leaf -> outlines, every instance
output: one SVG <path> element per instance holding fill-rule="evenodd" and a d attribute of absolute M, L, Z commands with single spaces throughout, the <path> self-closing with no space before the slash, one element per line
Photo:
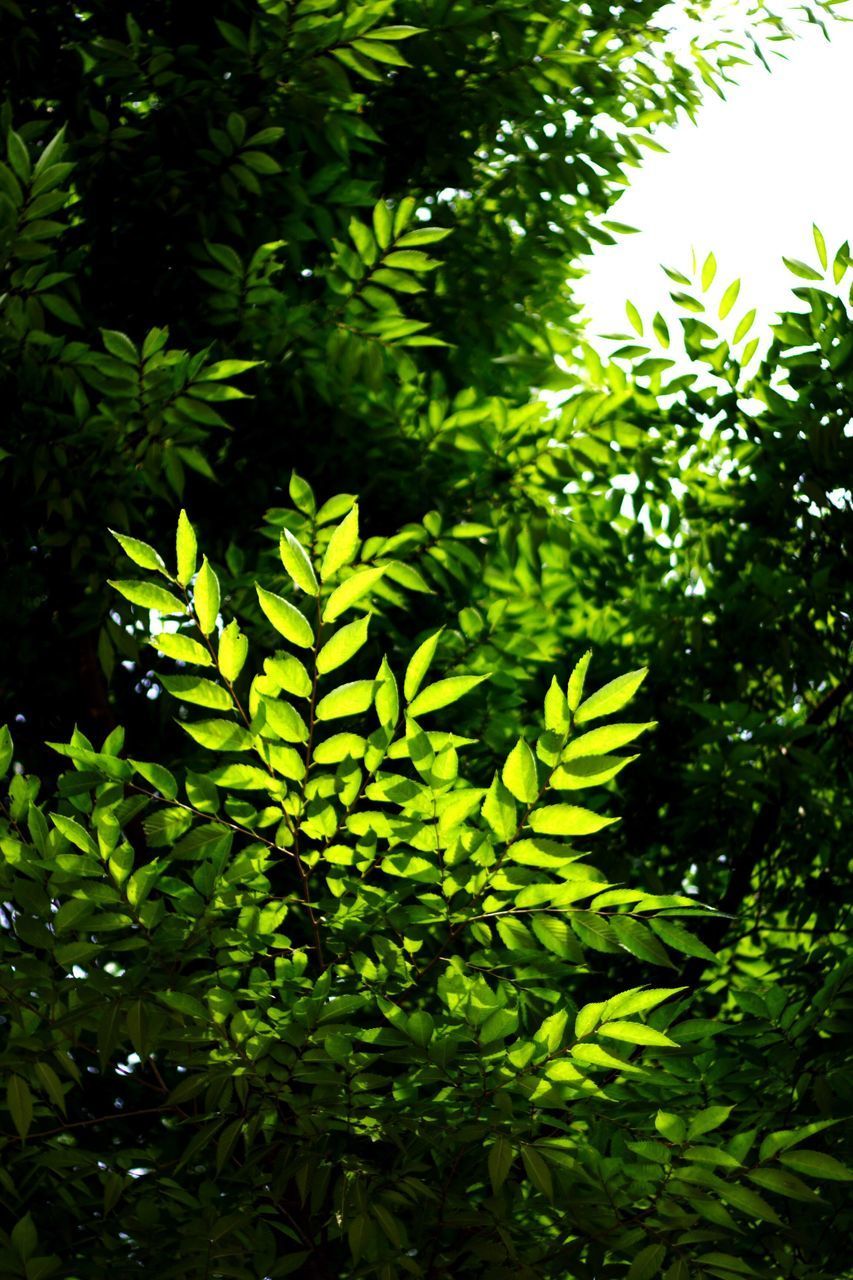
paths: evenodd
<path fill-rule="evenodd" d="M 575 714 L 575 723 L 581 724 L 593 719 L 618 711 L 628 703 L 647 675 L 647 667 L 621 675 L 598 690 L 579 706 Z"/>
<path fill-rule="evenodd" d="M 224 750 L 243 751 L 251 749 L 254 744 L 253 736 L 244 728 L 228 720 L 214 718 L 207 720 L 188 723 L 179 722 L 182 729 L 200 745 L 212 750 Z"/>
<path fill-rule="evenodd" d="M 319 585 L 308 552 L 289 530 L 284 529 L 280 538 L 280 556 L 282 563 L 295 585 L 312 597 L 319 595 Z"/>
<path fill-rule="evenodd" d="M 782 1226 L 781 1220 L 771 1205 L 756 1193 L 738 1184 L 721 1181 L 719 1187 L 719 1193 L 727 1202 L 737 1209 L 749 1215 Z"/>
<path fill-rule="evenodd" d="M 708 255 L 703 265 L 701 273 L 701 286 L 703 291 L 708 289 L 713 282 L 716 275 L 717 265 L 715 256 L 712 251 Z"/>
<path fill-rule="evenodd" d="M 619 943 L 632 954 L 639 958 L 661 966 L 674 967 L 665 950 L 657 939 L 644 924 L 626 915 L 615 915 L 609 921 Z"/>
<path fill-rule="evenodd" d="M 819 1195 L 814 1189 L 810 1188 L 792 1173 L 778 1169 L 759 1168 L 745 1173 L 748 1179 L 764 1189 L 795 1199 L 814 1204 L 819 1200 Z"/>
<path fill-rule="evenodd" d="M 634 1045 L 647 1046 L 678 1047 L 678 1043 L 664 1034 L 645 1024 L 637 1022 L 617 1022 L 607 1022 L 599 1028 L 598 1035 L 626 1042 Z"/>
<path fill-rule="evenodd" d="M 220 609 L 220 586 L 218 578 L 205 556 L 196 580 L 193 595 L 193 602 L 200 629 L 205 636 L 210 635 L 215 628 Z"/>
<path fill-rule="evenodd" d="M 7 1103 L 15 1128 L 22 1139 L 26 1138 L 32 1122 L 33 1114 L 33 1104 L 31 1092 L 26 1081 L 16 1074 L 11 1074 L 7 1083 Z"/>
<path fill-rule="evenodd" d="M 248 638 L 241 632 L 237 620 L 232 620 L 223 630 L 220 637 L 218 649 L 218 666 L 222 675 L 228 683 L 233 683 L 238 677 L 245 663 L 248 653 Z"/>
<path fill-rule="evenodd" d="M 719 305 L 718 314 L 719 319 L 725 319 L 736 302 L 740 289 L 740 280 L 736 279 L 729 284 L 723 294 Z"/>
<path fill-rule="evenodd" d="M 821 273 L 800 260 L 796 259 L 790 259 L 783 256 L 782 260 L 786 266 L 794 275 L 807 280 L 813 281 L 822 279 Z"/>
<path fill-rule="evenodd" d="M 517 814 L 513 798 L 496 773 L 483 801 L 482 814 L 498 839 L 505 842 L 513 838 L 517 828 Z"/>
<path fill-rule="evenodd" d="M 679 1145 L 685 1141 L 686 1135 L 686 1126 L 681 1118 L 670 1113 L 659 1110 L 655 1118 L 655 1127 L 662 1136 L 672 1143 Z"/>
<path fill-rule="evenodd" d="M 309 736 L 309 731 L 305 722 L 293 706 L 283 699 L 272 699 L 264 698 L 263 705 L 267 727 L 275 734 L 285 742 L 298 744 L 306 742 Z"/>
<path fill-rule="evenodd" d="M 140 581 L 116 580 L 108 580 L 108 584 L 132 604 L 167 615 L 181 614 L 185 612 L 185 605 L 170 592 L 160 586 Z"/>
<path fill-rule="evenodd" d="M 98 850 L 94 841 L 87 831 L 76 821 L 63 815 L 50 814 L 51 820 L 62 836 L 83 852 L 93 857 L 98 857 Z"/>
<path fill-rule="evenodd" d="M 0 777 L 4 777 L 13 758 L 14 749 L 13 741 L 7 725 L 3 725 L 0 729 Z"/>
<path fill-rule="evenodd" d="M 558 767 L 551 776 L 548 784 L 553 788 L 559 790 L 573 790 L 596 785 L 601 785 L 619 774 L 624 767 L 638 758 L 636 755 L 627 757 L 607 756 L 588 757 L 576 759 Z"/>
<path fill-rule="evenodd" d="M 161 676 L 160 680 L 164 688 L 173 696 L 183 701 L 210 709 L 228 711 L 232 710 L 232 700 L 228 691 L 212 681 L 196 676 Z"/>
<path fill-rule="evenodd" d="M 583 962 L 583 953 L 569 925 L 562 918 L 539 912 L 533 915 L 530 921 L 531 930 L 540 943 L 549 951 L 572 963 L 579 964 Z"/>
<path fill-rule="evenodd" d="M 317 655 L 316 666 L 318 674 L 327 674 L 343 665 L 361 649 L 367 640 L 369 623 L 369 614 L 364 616 L 344 626 L 325 643 Z"/>
<path fill-rule="evenodd" d="M 197 561 L 197 539 L 195 531 L 187 516 L 186 512 L 182 509 L 179 514 L 176 537 L 177 579 L 181 587 L 187 587 L 195 574 Z"/>
<path fill-rule="evenodd" d="M 652 929 L 667 945 L 684 954 L 704 959 L 712 963 L 718 963 L 718 957 L 702 942 L 682 926 L 671 920 L 658 917 L 649 919 L 649 924 Z"/>
<path fill-rule="evenodd" d="M 362 679 L 347 683 L 334 690 L 321 699 L 316 708 L 316 720 L 323 721 L 366 712 L 372 703 L 376 687 L 376 681 Z"/>
<path fill-rule="evenodd" d="M 839 1181 L 852 1181 L 853 1175 L 841 1162 L 829 1155 L 813 1150 L 801 1148 L 796 1150 L 782 1152 L 778 1157 L 779 1162 L 787 1167 L 807 1176 L 823 1179 Z"/>
<path fill-rule="evenodd" d="M 291 643 L 303 648 L 312 648 L 314 641 L 313 630 L 304 615 L 290 602 L 258 585 L 255 586 L 262 610 L 277 632 Z"/>
<path fill-rule="evenodd" d="M 406 1027 L 408 1035 L 421 1047 L 426 1047 L 432 1037 L 434 1026 L 434 1020 L 428 1012 L 419 1009 L 409 1016 Z"/>
<path fill-rule="evenodd" d="M 740 320 L 735 330 L 733 337 L 733 343 L 737 344 L 740 341 L 745 337 L 751 327 L 756 315 L 756 309 L 751 309 Z"/>
<path fill-rule="evenodd" d="M 633 302 L 626 300 L 625 305 L 625 310 L 630 323 L 638 335 L 642 336 L 644 332 L 644 328 L 642 319 L 638 310 Z"/>
<path fill-rule="evenodd" d="M 528 1145 L 522 1145 L 521 1150 L 522 1159 L 526 1173 L 531 1182 L 550 1202 L 553 1198 L 553 1184 L 550 1171 L 542 1156 L 532 1147 Z"/>
<path fill-rule="evenodd" d="M 666 1256 L 666 1246 L 660 1243 L 653 1243 L 644 1247 L 636 1255 L 624 1280 L 651 1280 L 658 1274 L 662 1267 Z"/>
<path fill-rule="evenodd" d="M 493 1193 L 497 1194 L 507 1177 L 515 1158 L 515 1153 L 509 1141 L 502 1136 L 498 1136 L 489 1150 L 488 1161 L 488 1170 Z"/>
<path fill-rule="evenodd" d="M 585 808 L 566 804 L 557 804 L 534 810 L 529 816 L 528 824 L 538 834 L 570 836 L 583 835 L 594 833 L 619 820 L 603 816 Z"/>
<path fill-rule="evenodd" d="M 515 798 L 525 804 L 535 803 L 539 793 L 538 773 L 535 758 L 529 746 L 523 739 L 519 739 L 505 762 L 502 772 L 503 782 Z"/>
<path fill-rule="evenodd" d="M 604 1019 L 619 1018 L 624 1018 L 633 1013 L 643 1012 L 656 1007 L 666 999 L 683 991 L 684 987 L 674 988 L 652 988 L 648 989 L 636 988 L 618 994 L 608 999 L 605 1003 L 603 1015 Z"/>
<path fill-rule="evenodd" d="M 279 652 L 264 660 L 264 670 L 268 677 L 283 690 L 297 697 L 310 698 L 312 690 L 312 681 L 304 664 L 294 656 L 283 652 Z"/>
<path fill-rule="evenodd" d="M 190 662 L 196 665 L 205 666 L 212 666 L 213 662 L 209 652 L 198 642 L 185 635 L 176 633 L 161 632 L 149 640 L 153 647 L 166 656 L 182 662 Z"/>
<path fill-rule="evenodd" d="M 351 563 L 355 558 L 359 544 L 359 507 L 355 503 L 342 521 L 334 530 L 325 552 L 321 568 L 321 577 L 325 582 L 341 568 Z"/>
<path fill-rule="evenodd" d="M 575 665 L 568 682 L 567 699 L 569 709 L 573 714 L 581 703 L 586 674 L 592 654 L 592 650 L 588 650 Z"/>
<path fill-rule="evenodd" d="M 733 1106 L 713 1106 L 704 1109 L 695 1114 L 688 1123 L 687 1137 L 690 1142 L 698 1137 L 719 1127 L 726 1121 L 733 1110 Z"/>
<path fill-rule="evenodd" d="M 148 544 L 135 538 L 121 534 L 111 529 L 109 531 L 132 561 L 144 569 L 165 572 L 165 565 L 159 553 Z"/>
<path fill-rule="evenodd" d="M 50 1065 L 44 1062 L 36 1062 L 35 1071 L 45 1092 L 60 1112 L 64 1115 L 66 1114 L 66 1100 L 62 1085 L 56 1073 Z"/>
<path fill-rule="evenodd" d="M 456 676 L 440 680 L 422 690 L 414 699 L 409 707 L 409 713 L 413 716 L 428 714 L 453 703 L 490 677 L 486 675 L 480 676 Z"/>
<path fill-rule="evenodd" d="M 386 566 L 378 566 L 358 571 L 341 583 L 331 594 L 324 608 L 322 616 L 324 622 L 333 622 L 344 612 L 366 596 L 379 581 L 386 572 Z"/>
<path fill-rule="evenodd" d="M 417 693 L 433 659 L 443 628 L 440 628 L 419 645 L 412 656 L 407 666 L 404 679 L 404 699 L 410 703 Z"/>
<path fill-rule="evenodd" d="M 577 759 L 603 755 L 628 744 L 647 731 L 657 726 L 655 721 L 642 723 L 615 723 L 589 731 L 569 741 L 561 757 L 561 764 Z"/>
<path fill-rule="evenodd" d="M 176 780 L 170 771 L 158 763 L 149 763 L 131 759 L 129 762 L 137 772 L 167 799 L 174 800 L 177 796 L 178 789 Z"/>

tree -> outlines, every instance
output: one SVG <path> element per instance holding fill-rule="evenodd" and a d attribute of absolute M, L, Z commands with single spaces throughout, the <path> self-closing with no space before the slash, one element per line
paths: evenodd
<path fill-rule="evenodd" d="M 3 10 L 9 34 L 8 164 L 2 172 L 9 280 L 1 331 L 5 398 L 9 404 L 6 635 L 27 622 L 6 702 L 16 744 L 2 848 L 10 1175 L 4 1182 L 9 1273 L 318 1274 L 631 1275 L 838 1275 L 845 1172 L 837 1122 L 849 1111 L 844 1039 L 849 990 L 843 821 L 850 674 L 844 590 L 850 495 L 840 487 L 850 389 L 849 251 L 815 239 L 816 266 L 791 260 L 804 310 L 781 317 L 766 355 L 745 344 L 751 323 L 734 283 L 716 296 L 713 256 L 691 278 L 672 270 L 682 338 L 629 305 L 633 336 L 605 362 L 579 330 L 569 282 L 618 185 L 655 123 L 699 102 L 693 74 L 662 52 L 652 3 L 619 15 L 552 5 L 327 5 L 232 4 L 201 26 L 176 7 Z M 633 731 L 658 725 L 628 769 L 626 730 L 586 729 L 575 665 L 591 644 L 593 687 L 637 692 L 621 673 L 649 665 Z M 596 835 L 602 801 L 532 804 L 555 768 L 561 787 L 617 790 L 624 821 Z M 311 600 L 319 580 L 357 611 L 324 659 Z M 706 39 L 695 70 L 718 85 L 740 52 Z M 351 664 L 338 704 L 313 697 L 315 671 L 334 660 Z M 166 552 L 182 497 L 209 556 L 195 579 L 195 532 L 181 517 L 177 569 Z M 536 827 L 585 822 L 600 870 L 580 860 L 583 832 Z M 412 722 L 390 739 L 397 679 Z M 335 707 L 357 718 L 327 739 L 323 722 Z M 37 1195 L 64 1204 L 62 1220 L 38 1211 Z M 558 394 L 549 409 L 530 385 Z"/>

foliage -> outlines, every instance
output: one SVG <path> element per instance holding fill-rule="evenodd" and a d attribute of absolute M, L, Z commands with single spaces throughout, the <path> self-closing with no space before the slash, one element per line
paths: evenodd
<path fill-rule="evenodd" d="M 763 6 L 744 12 L 745 34 L 714 27 L 704 4 L 689 67 L 670 53 L 652 0 L 622 10 L 545 1 L 232 0 L 201 16 L 176 4 L 21 6 L 0 0 L 6 161 L 0 170 L 0 372 L 3 400 L 3 705 L 14 733 L 0 751 L 9 778 L 2 847 L 5 1122 L 1 1272 L 12 1275 L 319 1276 L 770 1277 L 839 1280 L 850 1226 L 841 1122 L 849 1115 L 849 860 L 842 803 L 849 786 L 849 408 L 853 384 L 849 248 L 832 253 L 816 230 L 814 264 L 790 258 L 796 298 L 763 348 L 739 282 L 719 283 L 715 257 L 670 275 L 679 320 L 628 304 L 630 329 L 605 357 L 588 342 L 570 290 L 585 249 L 620 232 L 606 210 L 660 124 L 699 104 L 698 80 L 718 90 L 751 46 L 762 58 L 789 30 Z M 608 718 L 636 694 L 641 708 L 625 730 Z"/>
<path fill-rule="evenodd" d="M 38 779 L 15 775 L 4 847 L 5 959 L 16 1029 L 7 1049 L 8 1111 L 18 1134 L 2 1181 L 8 1195 L 37 1182 L 51 1202 L 73 1197 L 74 1212 L 52 1232 L 37 1273 L 102 1274 L 117 1264 L 162 1275 L 409 1274 L 559 1274 L 602 1258 L 631 1260 L 630 1274 L 680 1274 L 694 1258 L 710 1276 L 731 1271 L 725 1239 L 741 1232 L 740 1253 L 787 1250 L 775 1196 L 818 1204 L 809 1179 L 848 1180 L 843 1164 L 806 1143 L 832 1120 L 756 1135 L 751 1083 L 715 1079 L 714 1024 L 692 1019 L 684 984 L 615 990 L 599 975 L 595 1000 L 577 1007 L 564 990 L 569 972 L 595 973 L 597 956 L 626 954 L 672 972 L 685 954 L 713 966 L 716 958 L 684 922 L 710 913 L 692 897 L 613 883 L 580 846 L 615 821 L 593 794 L 637 758 L 621 752 L 654 725 L 616 720 L 647 674 L 630 672 L 589 693 L 585 654 L 564 686 L 554 679 L 544 702 L 544 728 L 519 738 L 486 788 L 460 773 L 460 756 L 472 740 L 433 726 L 435 714 L 473 695 L 483 676 L 432 677 L 437 636 L 427 637 L 399 674 L 383 659 L 373 679 L 360 667 L 384 563 L 359 552 L 358 506 L 336 497 L 316 511 L 307 484 L 293 484 L 306 513 L 280 540 L 289 595 L 256 587 L 278 648 L 260 664 L 235 620 L 219 622 L 221 586 L 182 514 L 174 573 L 150 544 L 118 534 L 125 553 L 150 576 L 112 584 L 127 599 L 179 624 L 153 636 L 183 673 L 159 677 L 195 750 L 183 775 L 124 754 L 123 733 L 114 731 L 98 751 L 81 732 L 55 747 L 73 766 L 59 778 L 59 809 L 38 804 Z M 27 1216 L 5 1255 L 10 1275 L 40 1246 Z M 137 1143 L 116 1140 L 108 1120 L 140 1127 Z M 74 1121 L 74 1143 L 63 1120 L 83 1107 L 106 1114 Z M 611 1134 L 606 1154 L 599 1145 L 603 1115 Z M 93 1241 L 89 1231 L 101 1204 L 105 1218 Z M 108 1104 L 120 1077 L 122 1108 Z"/>

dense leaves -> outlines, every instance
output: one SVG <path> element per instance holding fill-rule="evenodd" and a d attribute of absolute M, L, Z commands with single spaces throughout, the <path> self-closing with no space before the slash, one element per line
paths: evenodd
<path fill-rule="evenodd" d="M 853 379 L 848 246 L 791 246 L 795 301 L 762 346 L 746 282 L 721 280 L 715 255 L 669 275 L 678 319 L 630 302 L 630 333 L 593 348 L 570 295 L 582 252 L 619 232 L 606 209 L 660 124 L 723 81 L 749 48 L 764 57 L 788 28 L 763 6 L 728 33 L 702 4 L 689 66 L 672 55 L 652 0 L 629 6 L 386 0 L 230 0 L 201 15 L 177 4 L 0 5 L 4 51 L 0 204 L 4 635 L 0 897 L 4 1013 L 0 1273 L 18 1276 L 314 1276 L 771 1277 L 828 1280 L 847 1274 L 844 1120 L 850 1113 L 849 853 L 842 802 L 849 787 L 849 410 Z"/>

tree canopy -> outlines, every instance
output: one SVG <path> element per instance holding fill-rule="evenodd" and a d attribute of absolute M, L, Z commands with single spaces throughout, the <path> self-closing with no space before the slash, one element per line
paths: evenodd
<path fill-rule="evenodd" d="M 790 16 L 758 5 L 727 28 L 703 2 L 689 59 L 672 53 L 659 0 L 617 7 L 552 0 L 224 0 L 201 14 L 177 3 L 0 3 L 5 161 L 0 167 L 3 544 L 0 924 L 3 1076 L 0 1272 L 21 1277 L 425 1277 L 827 1278 L 850 1275 L 844 1122 L 850 1111 L 849 791 L 851 268 L 849 245 L 792 246 L 793 302 L 762 342 L 746 282 L 720 279 L 714 256 L 669 273 L 679 324 L 641 298 L 606 355 L 590 341 L 572 291 L 590 246 L 626 233 L 608 210 L 661 126 L 791 37 Z M 835 3 L 797 10 L 822 23 Z"/>

